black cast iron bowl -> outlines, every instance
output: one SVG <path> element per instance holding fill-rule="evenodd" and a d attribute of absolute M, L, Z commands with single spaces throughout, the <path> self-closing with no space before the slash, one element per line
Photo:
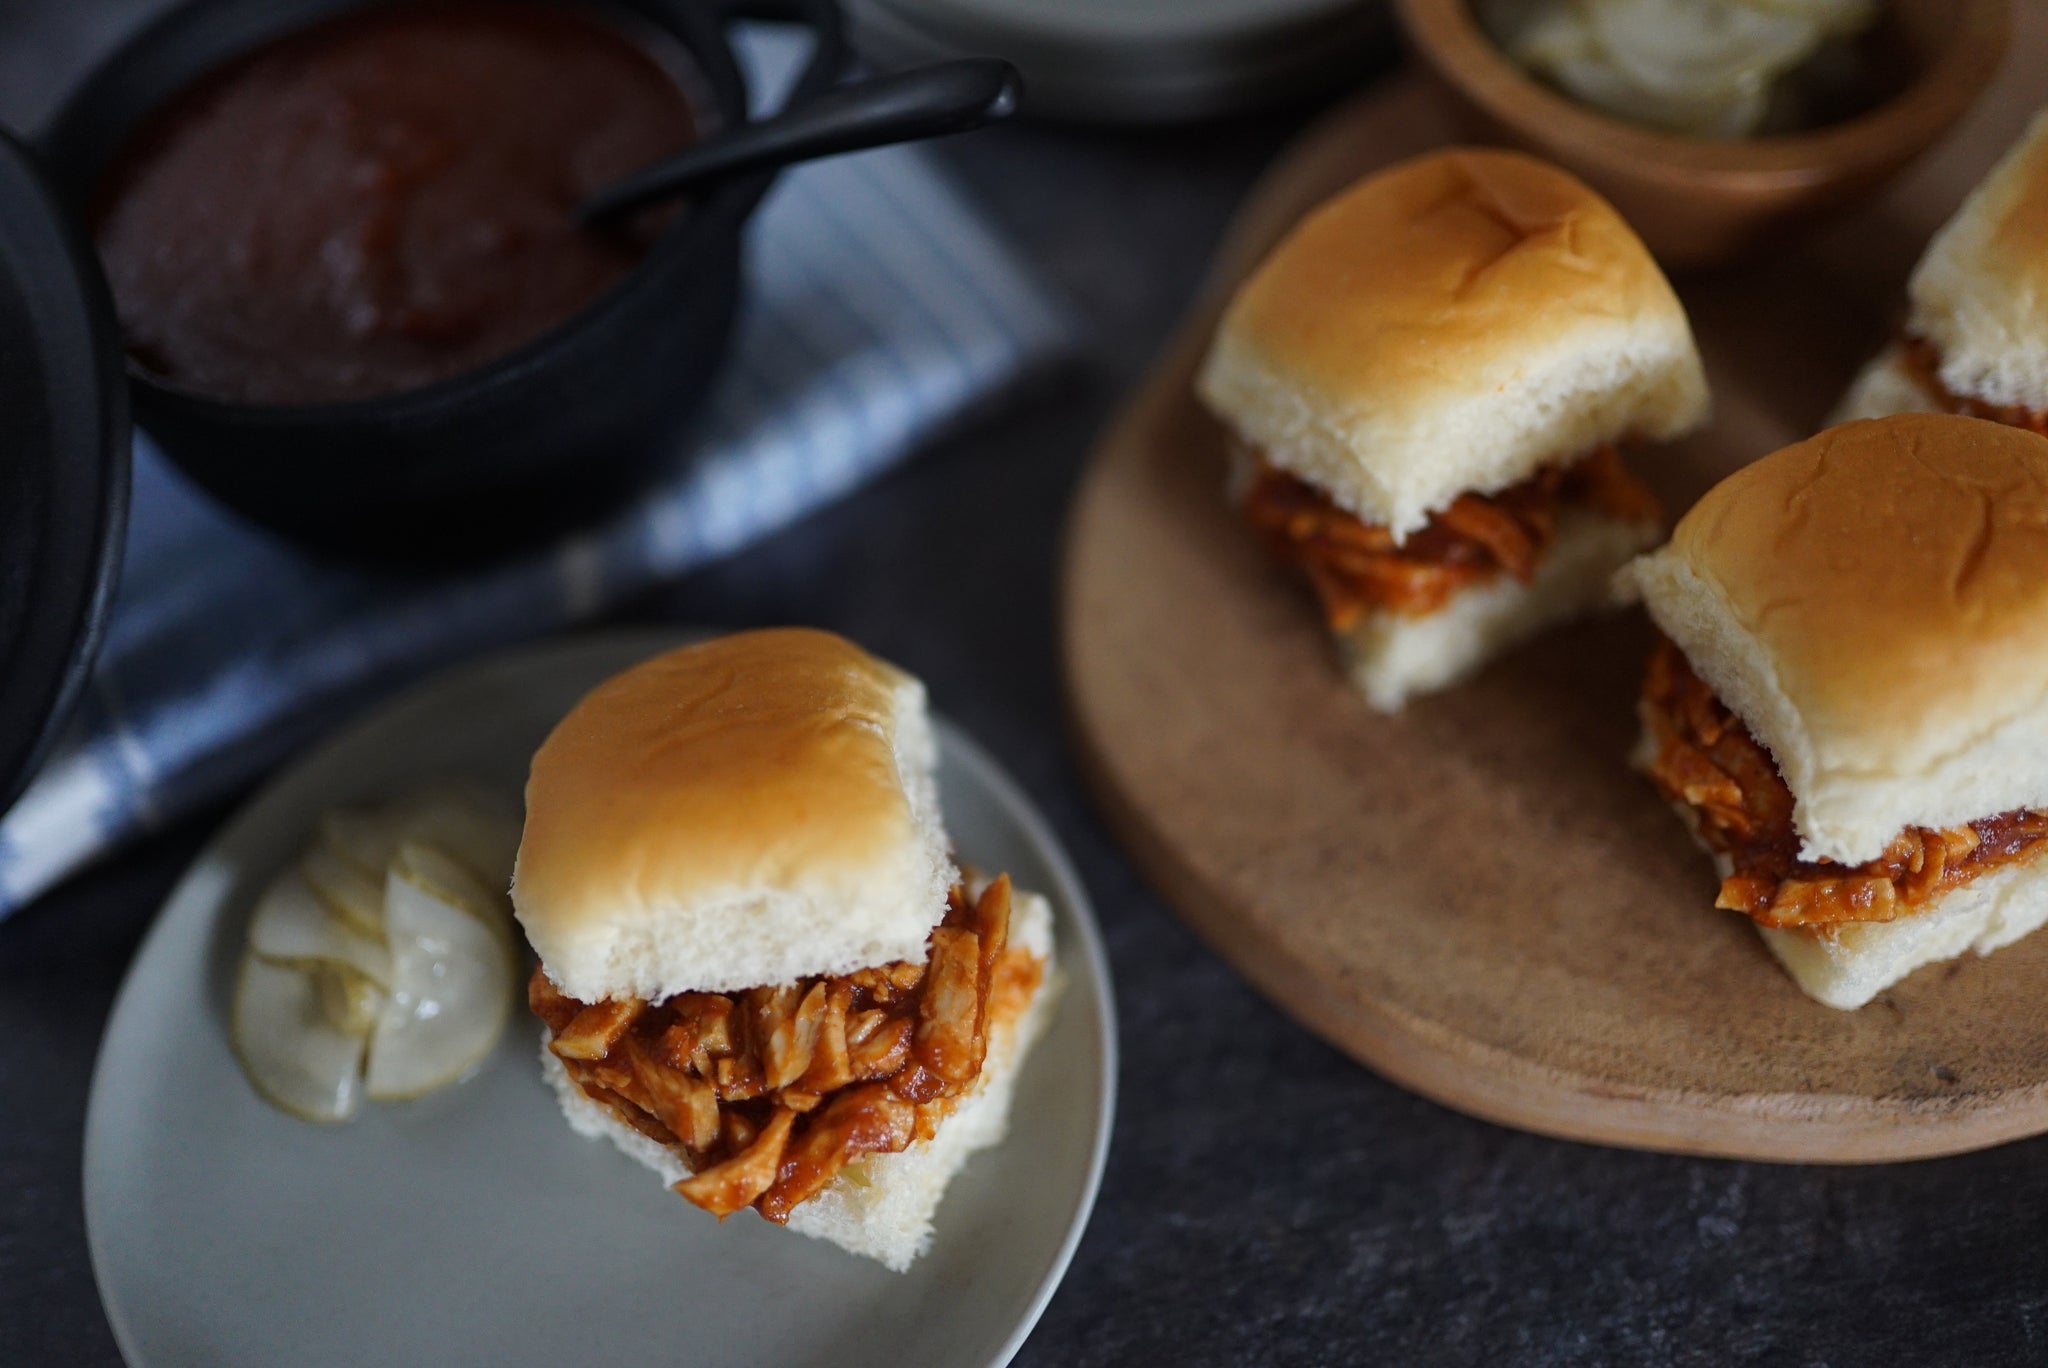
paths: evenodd
<path fill-rule="evenodd" d="M 629 494 L 665 454 L 703 397 L 729 342 L 740 282 L 741 231 L 773 180 L 765 172 L 723 182 L 688 205 L 632 274 L 577 315 L 514 353 L 449 380 L 387 397 L 301 407 L 226 402 L 170 383 L 130 360 L 128 374 L 135 418 L 171 460 L 219 500 L 257 522 L 322 551 L 395 562 L 433 562 L 504 551 L 591 517 Z M 85 222 L 104 172 L 147 116 L 196 80 L 249 50 L 334 15 L 401 0 L 194 0 L 143 29 L 92 71 L 68 98 L 38 142 L 49 177 L 71 213 Z M 591 7 L 669 35 L 685 49 L 702 87 L 689 91 L 707 128 L 729 128 L 746 120 L 748 93 L 724 26 L 738 19 L 788 19 L 810 27 L 814 48 L 790 98 L 799 102 L 832 85 L 846 62 L 839 17 L 832 0 L 602 0 Z"/>

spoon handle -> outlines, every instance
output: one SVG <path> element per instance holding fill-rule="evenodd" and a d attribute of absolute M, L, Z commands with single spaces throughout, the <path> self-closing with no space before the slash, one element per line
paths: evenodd
<path fill-rule="evenodd" d="M 937 63 L 840 86 L 764 121 L 748 123 L 603 188 L 586 199 L 577 209 L 578 220 L 588 227 L 637 210 L 713 179 L 884 145 L 964 131 L 1010 116 L 1018 106 L 1022 87 L 1016 71 L 1006 62 L 990 58 Z"/>

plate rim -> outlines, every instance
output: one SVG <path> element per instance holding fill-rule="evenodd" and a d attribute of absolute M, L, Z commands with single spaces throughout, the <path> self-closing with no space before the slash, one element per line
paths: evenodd
<path fill-rule="evenodd" d="M 109 1291 L 106 1216 L 96 1214 L 92 1173 L 103 1163 L 107 1117 L 104 1064 L 119 1038 L 123 1017 L 136 1010 L 136 987 L 158 946 L 173 934 L 171 912 L 197 895 L 195 882 L 212 854 L 248 826 L 283 785 L 361 745 L 361 737 L 401 714 L 430 707 L 438 695 L 493 671 L 530 669 L 563 654 L 644 648 L 648 654 L 726 633 L 723 629 L 638 625 L 568 632 L 468 657 L 352 709 L 280 763 L 217 825 L 158 905 L 120 980 L 95 1049 L 80 1148 L 80 1185 L 88 1256 L 98 1300 L 122 1359 L 133 1368 L 154 1368 L 142 1355 L 126 1311 Z M 1056 1294 L 1092 1221 L 1113 1137 L 1120 1069 L 1119 1024 L 1112 966 L 1091 898 L 1063 843 L 1020 783 L 964 729 L 935 708 L 931 715 L 942 753 L 963 761 L 1043 860 L 1078 932 L 1078 955 L 1067 949 L 1065 977 L 1072 985 L 1076 960 L 1086 965 L 1099 1007 L 1094 1035 L 1101 1070 L 1086 1172 L 1064 1235 L 1044 1267 L 1025 1311 L 987 1362 L 988 1368 L 1004 1368 L 1020 1350 Z M 227 900 L 187 915 L 208 918 L 208 930 L 227 910 Z"/>

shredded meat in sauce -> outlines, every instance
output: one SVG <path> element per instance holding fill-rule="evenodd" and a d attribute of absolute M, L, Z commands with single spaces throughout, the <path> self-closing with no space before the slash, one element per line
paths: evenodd
<path fill-rule="evenodd" d="M 900 1151 L 933 1135 L 939 1123 L 980 1077 L 992 1023 L 1014 1021 L 1039 985 L 1044 962 L 1007 944 L 1011 897 L 1006 875 L 972 898 L 957 885 L 924 963 L 906 962 L 729 994 L 688 992 L 652 1004 L 632 998 L 586 1003 L 561 995 L 538 967 L 528 984 L 529 1004 L 551 1031 L 550 1048 L 584 1092 L 633 1129 L 684 1156 L 693 1175 L 674 1186 L 679 1195 L 722 1218 L 748 1205 L 780 1225 L 796 1206 L 826 1188 L 848 1163 L 868 1153 Z"/>
<path fill-rule="evenodd" d="M 2001 865 L 2030 857 L 2048 837 L 2048 813 L 2023 808 L 1946 829 L 1906 827 L 1875 860 L 1856 866 L 1801 860 L 1792 816 L 1794 801 L 1771 756 L 1694 672 L 1681 650 L 1662 638 L 1649 664 L 1639 712 L 1656 748 L 1649 773 L 1663 795 L 1693 812 L 1701 840 L 1733 865 L 1721 884 L 1715 906 L 1743 913 L 1764 926 L 1817 928 L 1837 923 L 1890 921 L 1923 909 L 1929 901 Z"/>
<path fill-rule="evenodd" d="M 1549 466 L 1526 480 L 1490 495 L 1468 493 L 1432 516 L 1427 525 L 1398 544 L 1387 527 L 1366 523 L 1332 503 L 1319 489 L 1261 459 L 1241 503 L 1245 516 L 1278 559 L 1298 565 L 1312 581 L 1331 627 L 1342 632 L 1376 609 L 1416 618 L 1439 611 L 1458 591 L 1508 573 L 1527 583 L 1555 537 L 1558 512 L 1566 506 L 1587 506 L 1619 520 L 1655 523 L 1662 515 L 1655 497 L 1627 472 L 1614 445 L 1602 445 L 1574 464 Z"/>
<path fill-rule="evenodd" d="M 1952 393 L 1940 379 L 1940 349 L 1930 340 L 1909 335 L 1901 339 L 1903 368 L 1948 413 L 1985 419 L 2048 436 L 2048 410 L 1990 404 L 1978 399 Z"/>

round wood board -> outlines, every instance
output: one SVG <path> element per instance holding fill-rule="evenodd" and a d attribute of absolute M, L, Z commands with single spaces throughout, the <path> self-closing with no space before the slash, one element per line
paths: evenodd
<path fill-rule="evenodd" d="M 1113 827 L 1151 879 L 1213 946 L 1298 1021 L 1397 1083 L 1479 1116 L 1552 1135 L 1647 1148 L 1777 1160 L 1874 1161 L 1955 1153 L 2048 1129 L 2048 933 L 1997 953 L 1924 969 L 1859 1012 L 1833 1011 L 1800 994 L 1742 918 L 1714 910 L 1712 869 L 1653 790 L 1625 764 L 1650 631 L 1637 612 L 1564 628 L 1498 662 L 1474 682 L 1381 718 L 1346 686 L 1306 589 L 1266 559 L 1223 502 L 1223 431 L 1193 400 L 1189 381 L 1226 290 L 1302 210 L 1371 168 L 1453 138 L 1430 92 L 1411 80 L 1386 86 L 1332 115 L 1276 166 L 1240 215 L 1207 292 L 1149 382 L 1106 436 L 1081 487 L 1068 534 L 1063 599 L 1067 689 L 1082 763 Z M 1863 216 L 1768 266 L 1681 281 L 1715 385 L 1716 419 L 1706 434 L 1637 464 L 1675 514 L 1727 470 L 1811 431 L 1889 327 L 1918 247 L 2048 93 L 2048 63 L 2019 60 L 2048 46 L 2048 26 L 2030 15 L 2005 81 L 1956 139 Z"/>

